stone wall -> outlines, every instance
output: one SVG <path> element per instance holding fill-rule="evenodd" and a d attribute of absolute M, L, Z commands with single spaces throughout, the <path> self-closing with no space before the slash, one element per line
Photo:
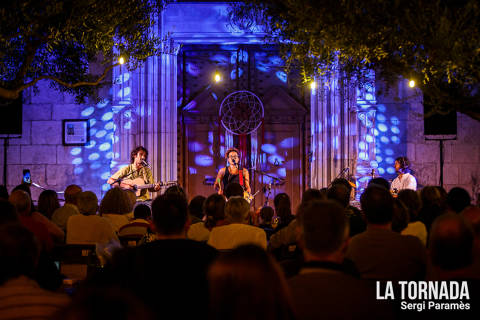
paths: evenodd
<path fill-rule="evenodd" d="M 409 88 L 406 81 L 401 81 L 387 92 L 382 85 L 377 83 L 377 87 L 383 93 L 378 95 L 378 104 L 379 108 L 386 107 L 385 114 L 398 118 L 397 126 L 400 131 L 398 144 L 393 144 L 393 158 L 404 154 L 412 161 L 412 166 L 420 186 L 433 185 L 440 185 L 440 147 L 438 141 L 426 141 L 424 133 L 424 128 L 422 96 L 418 90 Z M 477 136 L 480 132 L 480 122 L 460 113 L 457 113 L 457 140 L 444 141 L 444 169 L 443 175 L 444 187 L 447 191 L 456 186 L 465 188 L 476 201 L 479 197 L 480 189 L 480 140 Z M 390 179 L 394 174 L 385 173 Z M 377 118 L 377 127 L 380 122 Z M 392 146 L 392 140 L 389 145 Z"/>
<path fill-rule="evenodd" d="M 62 146 L 62 119 L 72 119 L 91 118 L 82 116 L 82 112 L 87 106 L 76 104 L 73 96 L 50 89 L 47 82 L 40 82 L 37 93 L 30 89 L 24 92 L 22 135 L 20 139 L 11 139 L 7 151 L 7 187 L 10 192 L 16 185 L 21 184 L 23 169 L 31 170 L 32 181 L 43 187 L 57 191 L 62 191 L 70 184 L 79 184 L 85 189 L 94 191 L 99 197 L 103 181 L 97 177 L 91 177 L 83 170 L 78 169 L 80 162 L 84 162 L 82 156 L 86 147 Z M 42 190 L 32 185 L 32 198 L 36 200 Z M 3 142 L 0 148 L 0 160 L 3 167 Z M 3 184 L 3 169 L 0 173 L 0 183 Z"/>

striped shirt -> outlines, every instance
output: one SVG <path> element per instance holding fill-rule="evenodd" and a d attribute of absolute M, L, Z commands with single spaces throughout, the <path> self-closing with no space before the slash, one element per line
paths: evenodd
<path fill-rule="evenodd" d="M 49 319 L 60 309 L 67 305 L 71 301 L 67 295 L 48 291 L 41 288 L 35 281 L 24 276 L 9 280 L 0 287 L 0 320 L 4 320 L 38 319 Z"/>

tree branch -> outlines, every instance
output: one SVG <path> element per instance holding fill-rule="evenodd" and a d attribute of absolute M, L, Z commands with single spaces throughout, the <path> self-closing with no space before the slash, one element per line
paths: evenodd
<path fill-rule="evenodd" d="M 97 86 L 105 79 L 108 74 L 112 69 L 121 64 L 117 63 L 110 66 L 105 69 L 103 73 L 96 81 L 90 82 L 86 81 L 82 81 L 75 83 L 69 83 L 62 80 L 56 77 L 47 75 L 41 76 L 21 86 L 14 89 L 8 89 L 0 87 L 0 96 L 6 99 L 10 99 L 12 100 L 18 98 L 19 94 L 24 90 L 30 87 L 35 85 L 38 81 L 47 79 L 58 83 L 65 87 L 70 88 L 75 88 L 83 86 Z"/>

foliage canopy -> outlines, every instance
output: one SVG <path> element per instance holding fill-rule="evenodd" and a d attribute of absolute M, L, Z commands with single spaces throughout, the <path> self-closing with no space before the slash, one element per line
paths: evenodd
<path fill-rule="evenodd" d="M 410 1 L 390 0 L 246 0 L 232 7 L 231 14 L 232 19 L 247 29 L 256 24 L 264 25 L 272 38 L 283 46 L 288 63 L 301 63 L 305 81 L 315 75 L 321 75 L 335 67 L 357 77 L 361 81 L 365 81 L 365 74 L 370 70 L 375 70 L 376 74 L 388 82 L 397 81 L 399 76 L 415 80 L 424 94 L 429 96 L 432 102 L 438 109 L 446 112 L 453 109 L 480 120 L 480 3 L 476 0 L 414 0 Z"/>
<path fill-rule="evenodd" d="M 41 79 L 51 80 L 52 86 L 61 91 L 66 91 L 75 95 L 78 101 L 83 101 L 86 96 L 96 95 L 98 88 L 105 84 L 110 70 L 118 64 L 119 55 L 127 57 L 127 69 L 134 69 L 149 56 L 158 54 L 161 49 L 161 40 L 150 32 L 155 23 L 154 15 L 163 7 L 162 1 L 144 0 L 22 0 L 2 1 L 0 10 L 0 97 L 6 99 L 16 99 L 24 89 L 35 85 Z"/>

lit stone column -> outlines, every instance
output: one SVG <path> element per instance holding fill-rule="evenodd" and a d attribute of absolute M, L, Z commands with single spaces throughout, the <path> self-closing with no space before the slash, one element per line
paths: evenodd
<path fill-rule="evenodd" d="M 356 155 L 357 142 L 355 136 L 355 131 L 356 119 L 355 115 L 356 105 L 356 90 L 349 85 L 345 85 L 338 75 L 334 73 L 333 75 L 317 79 L 317 85 L 315 89 L 312 89 L 311 100 L 311 188 L 320 188 L 327 187 L 336 176 L 344 169 L 354 170 Z"/>
<path fill-rule="evenodd" d="M 149 159 L 155 181 L 166 181 L 177 180 L 177 110 L 176 106 L 177 96 L 177 55 L 179 47 L 171 41 L 164 45 L 162 54 L 157 57 L 150 57 L 144 65 L 138 70 L 136 82 L 136 95 L 135 104 L 137 107 L 137 134 L 136 141 L 138 145 L 143 145 L 149 152 Z"/>

